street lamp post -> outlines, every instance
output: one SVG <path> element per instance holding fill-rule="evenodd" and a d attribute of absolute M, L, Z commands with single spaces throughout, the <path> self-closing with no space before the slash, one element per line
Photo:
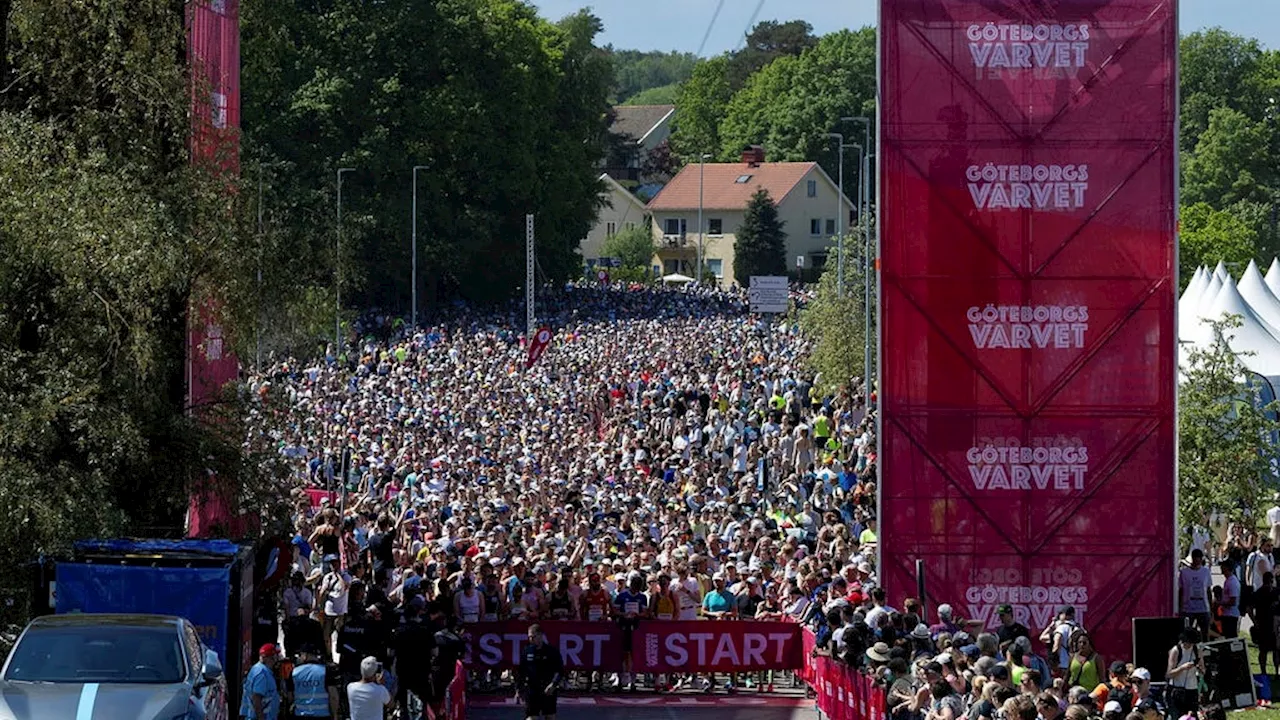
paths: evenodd
<path fill-rule="evenodd" d="M 417 326 L 418 292 L 417 265 L 417 190 L 418 186 L 416 178 L 418 171 L 428 167 L 419 165 L 412 168 L 412 216 L 411 269 L 412 296 L 411 321 L 411 326 L 416 332 Z"/>
<path fill-rule="evenodd" d="M 839 133 L 827 133 L 826 137 L 838 140 L 838 194 L 837 203 L 838 207 L 837 220 L 838 225 L 837 242 L 837 297 L 844 298 L 844 248 L 843 225 L 840 214 L 844 209 L 843 180 L 843 151 L 846 146 L 843 135 Z"/>
<path fill-rule="evenodd" d="M 334 349 L 335 359 L 341 355 L 341 302 L 340 298 L 341 272 L 342 209 L 342 197 L 343 177 L 344 173 L 354 172 L 355 168 L 341 168 L 336 171 L 337 185 L 337 200 L 336 204 L 337 224 L 337 237 L 335 245 L 335 344 Z"/>
<path fill-rule="evenodd" d="M 703 279 L 704 241 L 703 198 L 703 185 L 705 165 L 705 160 L 711 157 L 711 154 L 704 153 L 700 155 L 699 167 L 699 193 L 698 226 L 697 262 L 696 275 L 696 284 L 701 285 Z"/>
<path fill-rule="evenodd" d="M 864 369 L 866 392 L 870 392 L 871 367 L 870 363 L 871 325 L 870 321 L 871 311 L 870 297 L 872 263 L 871 262 L 871 230 L 868 216 L 871 205 L 870 190 L 866 181 L 869 175 L 870 159 L 874 150 L 870 144 L 870 136 L 871 118 L 863 116 L 846 116 L 840 118 L 841 122 L 856 122 L 862 124 L 864 129 L 864 146 L 863 161 L 860 165 L 859 224 L 863 237 L 863 273 L 864 295 Z"/>

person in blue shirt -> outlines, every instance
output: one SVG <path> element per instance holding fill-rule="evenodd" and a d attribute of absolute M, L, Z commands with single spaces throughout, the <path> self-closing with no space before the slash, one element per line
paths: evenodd
<path fill-rule="evenodd" d="M 638 627 L 640 618 L 648 617 L 648 599 L 644 593 L 645 579 L 637 573 L 633 573 L 628 580 L 628 587 L 617 594 L 613 601 L 616 611 L 616 616 L 622 629 L 623 673 L 619 676 L 618 687 L 621 688 L 625 683 L 630 691 L 635 691 L 635 679 L 631 672 L 632 662 L 632 634 Z"/>
<path fill-rule="evenodd" d="M 726 578 L 722 572 L 718 572 L 713 575 L 714 589 L 707 593 L 703 599 L 702 612 L 704 616 L 715 620 L 730 619 L 736 619 L 738 612 L 738 604 L 736 596 L 726 588 Z M 725 689 L 730 692 L 736 692 L 736 674 L 731 674 L 725 685 Z M 715 682 L 715 674 L 712 673 L 709 680 L 704 680 L 704 690 L 709 691 Z"/>
<path fill-rule="evenodd" d="M 279 660 L 279 652 L 274 644 L 264 644 L 259 650 L 259 660 L 249 671 L 244 682 L 241 705 L 239 711 L 240 717 L 249 720 L 279 720 L 280 696 L 274 670 Z"/>

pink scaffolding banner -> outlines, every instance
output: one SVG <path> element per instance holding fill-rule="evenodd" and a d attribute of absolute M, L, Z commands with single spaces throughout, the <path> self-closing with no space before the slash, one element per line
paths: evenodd
<path fill-rule="evenodd" d="M 880 527 L 886 587 L 898 597 L 915 594 L 915 560 L 923 560 L 931 603 L 945 602 L 994 629 L 999 605 L 1012 604 L 1015 619 L 1039 633 L 1060 607 L 1070 605 L 1107 655 L 1128 653 L 1131 617 L 1166 615 L 1173 610 L 1175 399 L 1176 4 L 1170 0 L 1059 0 L 1047 3 L 953 0 L 912 3 L 881 0 L 881 151 L 882 489 Z"/>

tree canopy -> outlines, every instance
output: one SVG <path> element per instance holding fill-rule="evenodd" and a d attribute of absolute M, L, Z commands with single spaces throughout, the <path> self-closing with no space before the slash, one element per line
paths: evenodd
<path fill-rule="evenodd" d="M 577 246 L 594 221 L 599 201 L 598 163 L 604 153 L 613 72 L 608 54 L 593 44 L 602 26 L 584 11 L 553 24 L 538 17 L 534 8 L 517 0 L 393 0 L 372 6 L 351 0 L 315 5 L 286 0 L 266 0 L 243 6 L 243 123 L 248 162 L 276 167 L 271 196 L 281 227 L 293 235 L 284 244 L 310 260 L 297 279 L 317 286 L 331 285 L 337 260 L 353 286 L 343 293 L 357 305 L 404 309 L 410 296 L 411 168 L 425 166 L 418 176 L 418 267 L 424 301 L 459 296 L 482 299 L 508 296 L 523 284 L 525 213 L 536 214 L 537 264 L 547 280 L 575 277 L 581 269 Z M 335 170 L 340 167 L 356 168 L 344 185 L 343 257 L 335 257 Z"/>
<path fill-rule="evenodd" d="M 618 50 L 608 47 L 606 51 L 613 65 L 614 82 L 612 99 L 615 104 L 668 104 L 670 100 L 659 99 L 663 97 L 674 98 L 676 87 L 690 77 L 697 60 L 695 54 L 674 52 L 644 52 L 633 50 Z M 657 94 L 658 90 L 666 94 Z"/>
<path fill-rule="evenodd" d="M 746 287 L 752 275 L 769 276 L 787 275 L 787 268 L 785 249 L 786 235 L 783 222 L 779 219 L 775 203 L 767 190 L 761 187 L 754 193 L 747 206 L 743 222 L 736 233 L 734 243 L 734 277 L 739 285 Z"/>

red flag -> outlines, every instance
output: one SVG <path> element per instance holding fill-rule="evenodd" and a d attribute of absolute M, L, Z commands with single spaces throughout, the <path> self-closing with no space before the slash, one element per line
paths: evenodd
<path fill-rule="evenodd" d="M 529 346 L 526 369 L 531 368 L 537 361 L 545 351 L 551 339 L 552 334 L 549 328 L 543 327 L 538 330 Z"/>

